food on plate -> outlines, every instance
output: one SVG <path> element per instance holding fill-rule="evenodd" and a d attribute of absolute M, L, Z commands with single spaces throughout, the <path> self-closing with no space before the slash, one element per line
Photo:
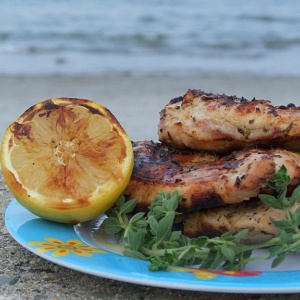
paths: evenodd
<path fill-rule="evenodd" d="M 134 167 L 130 181 L 124 193 L 127 199 L 135 198 L 137 202 L 137 210 L 146 210 L 158 192 L 171 193 L 176 189 L 182 197 L 179 203 L 179 210 L 184 212 L 191 211 L 228 204 L 233 204 L 254 198 L 261 192 L 271 192 L 266 183 L 281 166 L 285 165 L 291 180 L 289 187 L 291 189 L 300 184 L 300 154 L 281 149 L 245 149 L 233 152 L 227 155 L 219 156 L 212 153 L 192 151 L 179 151 L 159 143 L 149 141 L 133 142 L 134 158 Z"/>
<path fill-rule="evenodd" d="M 123 237 L 125 255 L 150 261 L 150 270 L 166 270 L 168 266 L 198 264 L 202 268 L 223 268 L 231 270 L 241 269 L 250 261 L 261 259 L 265 256 L 251 257 L 252 250 L 267 246 L 270 252 L 268 258 L 274 258 L 272 266 L 277 266 L 287 254 L 299 252 L 300 202 L 300 148 L 300 109 L 292 105 L 276 107 L 266 100 L 248 100 L 232 96 L 208 94 L 198 90 L 190 90 L 182 97 L 174 99 L 160 112 L 159 143 L 148 141 L 131 142 L 125 131 L 107 108 L 93 101 L 73 98 L 55 98 L 38 103 L 27 110 L 6 129 L 2 142 L 1 157 L 2 172 L 8 186 L 18 201 L 29 210 L 40 217 L 53 221 L 74 224 L 93 219 L 105 211 L 107 216 L 103 222 L 106 231 L 114 235 L 118 241 Z M 183 230 L 177 231 L 173 226 L 178 226 L 178 221 L 183 221 Z M 263 237 L 263 241 L 256 244 L 257 238 Z M 244 244 L 252 238 L 253 244 Z"/>
<path fill-rule="evenodd" d="M 108 109 L 94 101 L 71 98 L 55 98 L 38 103 L 27 110 L 14 122 L 5 131 L 2 143 L 1 156 L 2 172 L 8 186 L 18 201 L 30 211 L 43 218 L 54 221 L 74 224 L 94 218 L 111 207 L 124 190 L 129 181 L 133 165 L 133 154 L 131 142 L 127 134 L 116 119 Z"/>
<path fill-rule="evenodd" d="M 249 228 L 244 229 L 237 233 L 232 230 L 224 233 L 220 236 L 211 237 L 205 236 L 188 237 L 173 226 L 177 214 L 178 202 L 181 198 L 177 191 L 167 194 L 162 192 L 155 196 L 146 214 L 142 212 L 131 215 L 135 208 L 136 201 L 132 199 L 125 203 L 125 197 L 120 197 L 115 204 L 107 213 L 107 217 L 103 223 L 106 232 L 114 235 L 118 242 L 123 236 L 124 250 L 122 254 L 135 258 L 149 261 L 148 269 L 152 271 L 166 270 L 180 266 L 194 266 L 193 268 L 208 269 L 241 270 L 250 262 L 268 259 L 272 260 L 271 267 L 275 268 L 291 253 L 300 253 L 299 241 L 300 213 L 299 201 L 300 193 L 300 185 L 294 189 L 291 195 L 287 197 L 287 188 L 290 182 L 286 167 L 282 166 L 268 181 L 268 187 L 276 192 L 276 196 L 261 193 L 258 198 L 269 207 L 276 209 L 269 218 L 277 233 L 266 236 L 249 235 Z M 264 254 L 254 253 L 253 250 L 265 248 Z M 260 217 L 264 217 L 264 211 L 257 211 Z M 257 221 L 268 222 L 267 219 L 261 220 L 258 216 Z"/>
<path fill-rule="evenodd" d="M 185 215 L 183 229 L 184 236 L 192 237 L 204 236 L 213 237 L 220 236 L 226 232 L 230 231 L 237 233 L 244 229 L 249 229 L 249 239 L 257 240 L 266 238 L 278 234 L 279 230 L 271 220 L 271 218 L 278 220 L 286 219 L 285 212 L 282 210 L 276 209 L 265 204 L 258 199 L 253 199 L 253 200 L 242 202 L 244 203 L 235 204 L 192 212 Z M 300 206 L 300 202 L 297 202 L 293 207 L 293 212 Z"/>
<path fill-rule="evenodd" d="M 276 192 L 268 187 L 268 182 L 277 171 L 284 165 L 291 180 L 287 190 L 290 194 L 300 183 L 300 146 L 300 108 L 292 104 L 285 106 L 273 106 L 271 102 L 266 100 L 249 100 L 223 94 L 206 93 L 200 90 L 188 90 L 184 96 L 171 100 L 160 113 L 160 121 L 158 127 L 158 138 L 160 143 L 145 141 L 133 143 L 135 161 L 131 179 L 124 193 L 125 197 L 137 199 L 136 210 L 146 210 L 158 192 L 171 193 L 176 189 L 182 197 L 179 201 L 178 210 L 183 213 L 184 225 L 183 229 L 185 234 L 192 237 L 204 235 L 217 236 L 231 230 L 238 232 L 247 227 L 252 236 L 275 234 L 276 228 L 270 220 L 271 214 L 282 218 L 284 213 L 261 202 L 257 196 L 262 193 L 276 194 Z"/>
<path fill-rule="evenodd" d="M 160 113 L 160 119 L 158 131 L 159 140 L 163 143 L 175 148 L 182 149 L 192 149 L 205 150 L 226 153 L 247 147 L 253 146 L 262 147 L 277 147 L 295 151 L 300 151 L 300 108 L 292 104 L 285 106 L 273 106 L 270 101 L 253 99 L 249 101 L 244 98 L 239 98 L 235 96 L 228 96 L 224 94 L 218 94 L 206 93 L 200 90 L 189 90 L 183 97 L 179 97 L 170 101 Z"/>

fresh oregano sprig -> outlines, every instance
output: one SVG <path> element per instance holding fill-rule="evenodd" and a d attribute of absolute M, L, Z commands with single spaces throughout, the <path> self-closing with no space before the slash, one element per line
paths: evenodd
<path fill-rule="evenodd" d="M 291 182 L 284 165 L 282 166 L 268 183 L 269 187 L 275 191 L 275 195 L 258 195 L 262 202 L 276 209 L 282 210 L 285 214 L 285 218 L 281 220 L 270 219 L 278 230 L 277 235 L 262 243 L 248 244 L 242 243 L 248 236 L 248 229 L 243 230 L 236 234 L 230 231 L 218 237 L 210 238 L 203 236 L 192 238 L 185 237 L 180 230 L 174 230 L 174 221 L 177 214 L 178 203 L 181 197 L 176 190 L 171 194 L 159 193 L 153 200 L 147 213 L 139 212 L 130 216 L 136 205 L 136 200 L 125 201 L 125 197 L 121 196 L 116 203 L 107 213 L 108 218 L 104 222 L 105 230 L 109 233 L 115 235 L 117 242 L 123 237 L 125 251 L 123 255 L 150 261 L 149 269 L 153 271 L 164 270 L 171 266 L 198 265 L 202 268 L 213 269 L 220 268 L 228 270 L 242 270 L 248 262 L 264 259 L 272 259 L 272 267 L 278 266 L 285 258 L 288 253 L 300 253 L 300 207 L 295 207 L 300 198 L 300 186 L 295 189 L 290 197 L 287 197 L 287 185 Z M 269 249 L 265 254 L 258 256 L 253 256 L 253 250 L 263 248 Z"/>

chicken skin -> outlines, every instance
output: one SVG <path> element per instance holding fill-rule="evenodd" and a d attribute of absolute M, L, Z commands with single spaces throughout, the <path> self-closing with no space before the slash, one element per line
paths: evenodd
<path fill-rule="evenodd" d="M 249 239 L 255 241 L 278 234 L 278 230 L 272 222 L 271 218 L 278 220 L 286 219 L 285 212 L 281 210 L 273 208 L 263 203 L 258 199 L 253 200 L 247 201 L 241 203 L 223 206 L 189 213 L 184 215 L 183 230 L 184 235 L 192 238 L 193 237 L 203 236 L 214 237 L 222 235 L 222 234 L 231 230 L 235 233 L 237 233 L 244 229 L 249 229 Z M 293 208 L 293 211 L 300 206 L 300 202 L 297 202 Z"/>
<path fill-rule="evenodd" d="M 262 191 L 270 192 L 267 186 L 267 182 L 278 169 L 284 164 L 291 179 L 290 188 L 294 187 L 300 183 L 300 154 L 281 149 L 245 149 L 220 157 L 211 153 L 195 151 L 180 151 L 152 141 L 144 141 L 140 142 L 133 142 L 134 158 L 134 167 L 131 179 L 124 193 L 127 199 L 135 198 L 137 202 L 137 210 L 146 210 L 151 203 L 156 194 L 160 192 L 171 193 L 177 189 L 182 198 L 179 203 L 179 210 L 184 212 L 195 211 L 204 208 L 237 203 L 254 198 Z"/>
<path fill-rule="evenodd" d="M 300 107 L 296 107 L 292 104 L 285 106 L 273 106 L 268 100 L 248 100 L 234 96 L 228 96 L 224 94 L 218 94 L 206 93 L 200 90 L 189 90 L 184 96 L 171 100 L 160 113 L 160 120 L 158 128 L 158 135 L 161 142 L 178 149 L 193 149 L 211 151 L 222 153 L 228 153 L 232 151 L 255 146 L 258 147 L 274 147 L 282 148 L 294 151 L 300 151 Z"/>

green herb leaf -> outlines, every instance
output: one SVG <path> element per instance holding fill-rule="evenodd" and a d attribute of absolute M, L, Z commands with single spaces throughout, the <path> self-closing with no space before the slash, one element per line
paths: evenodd
<path fill-rule="evenodd" d="M 179 197 L 178 191 L 174 191 L 171 196 L 169 200 L 164 202 L 166 210 L 170 212 L 173 211 L 175 211 L 178 207 L 178 202 L 181 197 L 180 195 Z"/>
<path fill-rule="evenodd" d="M 249 231 L 249 229 L 244 229 L 242 230 L 236 234 L 235 235 L 235 240 L 238 242 L 243 239 L 247 237 L 248 237 Z"/>
<path fill-rule="evenodd" d="M 112 217 L 108 217 L 103 221 L 103 225 L 106 232 L 110 234 L 115 234 L 122 230 L 123 229 L 120 224 L 118 220 Z"/>
<path fill-rule="evenodd" d="M 191 245 L 197 247 L 197 248 L 201 248 L 201 247 L 205 246 L 208 240 L 208 237 L 204 236 L 199 236 L 201 237 L 194 238 L 190 240 Z"/>
<path fill-rule="evenodd" d="M 276 209 L 280 209 L 280 211 L 283 207 L 282 203 L 275 197 L 271 195 L 264 194 L 260 194 L 259 196 L 258 194 L 259 199 L 265 204 Z"/>
<path fill-rule="evenodd" d="M 132 212 L 136 205 L 136 200 L 134 199 L 132 199 L 126 202 L 121 205 L 120 213 L 128 214 L 128 213 Z"/>
<path fill-rule="evenodd" d="M 159 226 L 158 221 L 153 217 L 155 216 L 149 216 L 148 220 L 151 231 L 153 235 L 157 235 L 158 227 Z"/>
<path fill-rule="evenodd" d="M 279 254 L 278 255 L 272 262 L 271 268 L 272 266 L 272 268 L 276 268 L 278 266 L 283 262 L 286 257 L 286 253 L 284 252 Z"/>
<path fill-rule="evenodd" d="M 293 216 L 293 218 L 295 226 L 298 227 L 300 226 L 300 207 L 299 207 L 294 211 Z"/>
<path fill-rule="evenodd" d="M 125 197 L 122 195 L 120 195 L 120 196 L 117 200 L 115 204 L 116 207 L 121 207 L 125 202 Z"/>
<path fill-rule="evenodd" d="M 283 230 L 291 228 L 292 226 L 291 222 L 287 220 L 276 220 L 271 217 L 270 220 L 271 218 L 272 224 L 273 222 L 275 226 L 279 229 Z"/>
<path fill-rule="evenodd" d="M 145 213 L 144 212 L 140 212 L 138 213 L 137 213 L 131 217 L 129 221 L 130 223 L 131 224 L 132 224 L 138 221 L 144 217 Z"/>
<path fill-rule="evenodd" d="M 234 261 L 235 255 L 235 251 L 232 249 L 228 247 L 224 244 L 220 247 L 221 251 L 224 256 L 228 261 L 232 263 Z"/>
<path fill-rule="evenodd" d="M 128 214 L 133 212 L 136 205 L 136 200 L 125 201 L 125 197 L 119 197 L 116 203 L 107 213 L 108 218 L 104 222 L 104 227 L 107 232 L 114 235 L 118 241 L 123 237 L 125 250 L 123 255 L 150 261 L 149 270 L 155 271 L 164 270 L 173 265 L 180 266 L 198 264 L 202 268 L 214 269 L 220 267 L 226 270 L 241 270 L 248 262 L 263 259 L 273 259 L 272 267 L 278 266 L 289 253 L 300 253 L 300 208 L 293 207 L 300 202 L 300 186 L 294 189 L 290 197 L 287 197 L 287 187 L 290 182 L 286 167 L 282 166 L 268 182 L 268 186 L 273 190 L 274 195 L 258 195 L 262 202 L 271 207 L 283 211 L 285 217 L 281 220 L 270 218 L 279 233 L 265 242 L 254 244 L 243 244 L 244 238 L 246 241 L 250 230 L 246 229 L 236 234 L 232 231 L 227 232 L 216 238 L 210 238 L 203 236 L 191 239 L 185 236 L 179 230 L 173 231 L 173 224 L 178 211 L 178 203 L 181 197 L 176 190 L 171 194 L 161 192 L 155 196 L 146 214 L 139 212 L 129 218 Z M 268 254 L 253 256 L 253 250 L 263 248 L 268 249 Z"/>
<path fill-rule="evenodd" d="M 123 253 L 124 255 L 129 257 L 138 259 L 143 260 L 148 260 L 148 257 L 142 254 L 141 252 L 130 249 L 126 249 Z"/>
<path fill-rule="evenodd" d="M 168 240 L 173 241 L 177 241 L 181 239 L 182 237 L 182 232 L 180 231 L 172 231 L 170 237 L 170 239 Z"/>
<path fill-rule="evenodd" d="M 175 264 L 176 258 L 174 254 L 174 253 L 169 252 L 165 251 L 162 256 L 149 257 L 151 258 L 149 259 L 151 263 L 149 267 L 149 270 L 154 271 L 166 270 L 168 267 Z"/>
<path fill-rule="evenodd" d="M 225 255 L 224 257 L 222 253 L 221 247 L 215 252 L 215 256 L 214 259 L 211 264 L 209 268 L 212 269 L 217 269 L 221 264 L 224 260 Z"/>
<path fill-rule="evenodd" d="M 300 185 L 297 187 L 296 187 L 292 193 L 292 194 L 290 198 L 290 205 L 293 206 L 300 200 Z"/>
<path fill-rule="evenodd" d="M 183 251 L 181 253 L 178 258 L 181 259 L 183 259 L 187 261 L 188 260 L 192 259 L 195 254 L 195 249 L 194 247 L 190 247 L 188 248 L 187 248 Z"/>
<path fill-rule="evenodd" d="M 277 191 L 283 190 L 290 182 L 290 178 L 287 174 L 287 170 L 285 166 L 283 165 L 275 174 L 274 172 L 273 178 L 270 180 L 268 182 L 269 187 L 274 190 Z"/>
<path fill-rule="evenodd" d="M 156 238 L 156 243 L 159 244 L 170 236 L 175 216 L 175 213 L 173 212 L 168 212 L 158 223 L 158 228 Z"/>
<path fill-rule="evenodd" d="M 269 253 L 268 258 L 271 258 L 278 255 L 279 254 L 283 251 L 283 247 L 280 243 L 280 245 L 276 245 L 270 248 L 269 249 Z"/>

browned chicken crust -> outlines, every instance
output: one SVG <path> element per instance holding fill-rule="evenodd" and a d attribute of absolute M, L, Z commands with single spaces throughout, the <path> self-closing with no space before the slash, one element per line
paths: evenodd
<path fill-rule="evenodd" d="M 219 158 L 213 154 L 202 152 L 179 151 L 151 141 L 133 142 L 134 158 L 134 167 L 130 182 L 124 193 L 125 197 L 137 199 L 137 206 L 139 210 L 145 210 L 151 203 L 156 194 L 160 192 L 171 193 L 176 190 L 183 196 L 178 208 L 183 211 L 194 211 L 203 208 L 238 203 L 254 197 L 267 188 L 267 181 L 284 163 L 291 178 L 291 187 L 300 184 L 300 155 L 289 151 L 276 149 L 272 150 L 252 149 L 241 150 Z"/>
<path fill-rule="evenodd" d="M 235 96 L 228 96 L 224 94 L 218 94 L 206 93 L 200 90 L 189 90 L 184 96 L 171 100 L 160 113 L 160 120 L 158 128 L 159 140 L 175 148 L 182 149 L 193 149 L 214 151 L 221 152 L 227 152 L 253 146 L 264 147 L 278 147 L 296 151 L 300 151 L 300 108 L 292 104 L 285 106 L 274 106 L 267 100 L 254 100 L 249 101 L 244 98 L 239 98 Z"/>
<path fill-rule="evenodd" d="M 216 208 L 208 209 L 204 209 L 198 212 L 194 212 L 186 214 L 184 220 L 183 232 L 186 236 L 191 237 L 205 236 L 212 237 L 219 236 L 231 230 L 236 233 L 244 229 L 249 229 L 249 237 L 258 237 L 263 238 L 277 234 L 278 230 L 271 221 L 271 217 L 276 220 L 281 220 L 286 218 L 284 211 L 276 209 L 264 204 L 259 200 L 254 200 L 236 204 L 234 204 Z M 300 206 L 298 201 L 293 208 L 294 210 Z"/>

